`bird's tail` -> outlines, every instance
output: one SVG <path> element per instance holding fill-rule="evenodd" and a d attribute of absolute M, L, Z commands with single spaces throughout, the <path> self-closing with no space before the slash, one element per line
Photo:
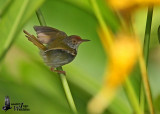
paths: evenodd
<path fill-rule="evenodd" d="M 38 40 L 35 36 L 28 33 L 28 32 L 24 30 L 22 31 L 26 34 L 25 35 L 28 39 L 30 41 L 40 49 L 44 51 L 47 49 L 46 46 L 45 46 L 39 41 Z"/>

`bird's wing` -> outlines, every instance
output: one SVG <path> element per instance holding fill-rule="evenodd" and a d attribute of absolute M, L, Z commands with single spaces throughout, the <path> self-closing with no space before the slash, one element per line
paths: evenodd
<path fill-rule="evenodd" d="M 77 51 L 74 49 L 69 49 L 61 47 L 57 47 L 49 49 L 48 49 L 44 52 L 47 53 L 50 51 L 55 50 L 62 50 L 66 52 L 72 54 L 70 55 L 76 56 L 77 55 Z"/>
<path fill-rule="evenodd" d="M 51 27 L 45 26 L 34 26 L 34 30 L 36 31 L 38 40 L 43 44 L 47 44 L 58 38 L 62 38 L 63 36 L 63 38 L 67 37 L 67 34 L 66 33 Z"/>
<path fill-rule="evenodd" d="M 27 35 L 25 35 L 28 39 L 30 41 L 40 49 L 44 51 L 47 50 L 46 46 L 45 46 L 39 41 L 37 39 L 34 35 L 29 34 L 27 31 L 23 30 L 23 32 Z"/>

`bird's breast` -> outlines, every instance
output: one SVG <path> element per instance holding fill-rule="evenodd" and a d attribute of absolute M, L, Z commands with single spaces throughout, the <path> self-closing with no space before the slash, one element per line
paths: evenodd
<path fill-rule="evenodd" d="M 45 51 L 41 51 L 40 53 L 42 56 L 44 61 L 47 65 L 55 68 L 61 66 L 62 66 L 69 63 L 75 58 L 76 54 L 77 53 L 73 52 L 72 53 L 68 51 L 61 49 L 52 49 L 54 50 L 50 50 L 43 52 Z"/>

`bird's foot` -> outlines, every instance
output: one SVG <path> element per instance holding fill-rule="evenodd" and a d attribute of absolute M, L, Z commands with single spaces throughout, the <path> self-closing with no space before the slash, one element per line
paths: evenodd
<path fill-rule="evenodd" d="M 64 71 L 58 70 L 54 70 L 54 68 L 53 67 L 49 68 L 52 70 L 50 71 L 56 72 L 60 74 L 64 74 L 66 77 L 66 72 Z"/>
<path fill-rule="evenodd" d="M 64 74 L 66 77 L 66 72 L 65 71 L 55 70 L 52 72 L 56 72 L 60 74 Z"/>
<path fill-rule="evenodd" d="M 49 69 L 54 72 L 54 68 L 52 67 Z"/>

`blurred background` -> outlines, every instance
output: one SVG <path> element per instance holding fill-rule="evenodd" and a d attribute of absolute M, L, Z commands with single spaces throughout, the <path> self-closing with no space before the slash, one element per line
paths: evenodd
<path fill-rule="evenodd" d="M 56 73 L 51 72 L 49 67 L 44 64 L 39 54 L 39 50 L 24 36 L 23 29 L 27 30 L 30 33 L 36 35 L 33 29 L 33 25 L 40 25 L 36 16 L 35 11 L 40 7 L 46 21 L 47 25 L 65 32 L 69 35 L 78 35 L 85 39 L 88 39 L 92 41 L 82 44 L 79 48 L 77 58 L 72 63 L 68 64 L 63 67 L 67 74 L 67 78 L 78 112 L 82 114 L 87 113 L 86 108 L 88 101 L 97 93 L 101 86 L 103 81 L 103 75 L 107 61 L 107 57 L 104 52 L 102 45 L 97 33 L 98 24 L 88 0 L 0 0 L 0 108 L 4 107 L 4 99 L 7 95 L 10 97 L 11 103 L 23 103 L 29 106 L 30 112 L 24 111 L 19 112 L 12 110 L 8 110 L 6 113 L 10 114 L 21 113 L 28 113 L 33 114 L 37 113 L 42 114 L 70 114 L 72 113 L 66 99 L 60 79 Z M 160 48 L 157 35 L 158 26 L 160 25 L 160 7 L 155 7 L 153 16 L 151 40 L 150 45 L 150 52 L 148 70 L 152 93 L 157 114 L 160 113 L 160 90 L 159 86 L 160 80 Z M 132 114 L 133 111 L 125 93 L 125 90 L 121 87 L 112 103 L 105 112 L 105 114 Z M 119 21 L 115 14 L 111 11 L 104 0 L 99 0 L 98 3 L 105 20 L 110 29 L 114 32 L 118 29 Z M 136 32 L 141 39 L 141 43 L 143 44 L 143 40 L 145 29 L 147 9 L 141 9 L 134 14 L 134 27 L 136 28 Z M 136 67 L 132 74 L 131 79 L 138 97 L 140 84 L 139 82 L 139 78 L 136 74 Z M 0 114 L 5 113 L 4 110 L 0 109 Z"/>

